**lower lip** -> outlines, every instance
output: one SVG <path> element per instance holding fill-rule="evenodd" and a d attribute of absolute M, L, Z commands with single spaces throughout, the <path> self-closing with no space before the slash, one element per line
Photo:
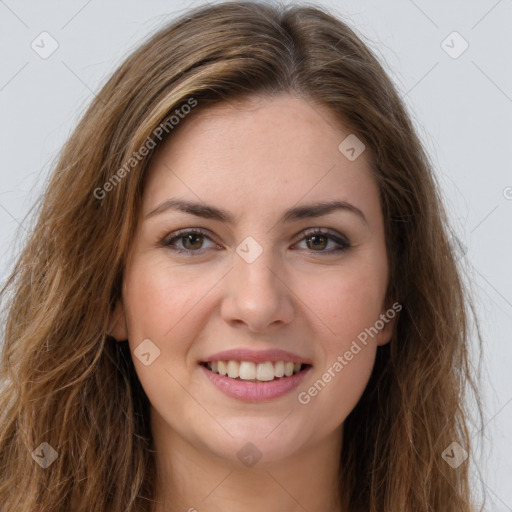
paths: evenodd
<path fill-rule="evenodd" d="M 284 377 L 266 382 L 255 382 L 240 380 L 236 380 L 213 372 L 202 365 L 199 365 L 202 370 L 205 374 L 216 387 L 225 394 L 231 397 L 248 402 L 255 402 L 266 401 L 283 396 L 295 389 L 305 377 L 311 369 L 311 366 L 289 377 Z"/>

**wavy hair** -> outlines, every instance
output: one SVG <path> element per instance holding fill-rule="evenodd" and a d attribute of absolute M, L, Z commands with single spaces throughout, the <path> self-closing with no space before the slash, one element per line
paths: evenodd
<path fill-rule="evenodd" d="M 137 226 L 145 173 L 156 150 L 141 151 L 150 139 L 158 146 L 177 129 L 165 120 L 193 100 L 198 102 L 190 116 L 218 102 L 287 93 L 327 108 L 365 143 L 380 192 L 389 264 L 388 302 L 399 301 L 403 306 L 390 342 L 378 349 L 374 369 L 364 395 L 345 421 L 339 480 L 348 512 L 469 512 L 474 510 L 469 463 L 472 459 L 468 389 L 481 411 L 476 372 L 471 367 L 470 350 L 472 319 L 481 339 L 474 308 L 452 240 L 453 235 L 431 165 L 402 99 L 373 52 L 350 26 L 328 11 L 309 4 L 286 6 L 244 1 L 202 6 L 189 11 L 154 34 L 130 54 L 99 91 L 64 146 L 42 194 L 27 239 L 1 294 L 5 306 L 0 399 L 0 505 L 3 512 L 93 511 L 132 512 L 153 510 L 156 498 L 155 459 L 149 422 L 149 403 L 138 379 L 126 344 L 118 343 L 108 334 L 115 303 L 120 296 L 125 260 Z M 471 457 L 455 470 L 442 459 L 442 452 L 455 440 Z M 45 441 L 59 454 L 46 470 L 36 463 L 37 448 Z M 164 137 L 154 137 L 161 125 L 167 126 Z"/>

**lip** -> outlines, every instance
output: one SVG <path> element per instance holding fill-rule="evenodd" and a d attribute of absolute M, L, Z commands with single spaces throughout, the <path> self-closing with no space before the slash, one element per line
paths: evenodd
<path fill-rule="evenodd" d="M 312 366 L 307 367 L 301 371 L 289 377 L 283 377 L 272 381 L 264 382 L 255 382 L 240 380 L 236 380 L 213 372 L 204 366 L 199 364 L 199 366 L 209 380 L 222 392 L 226 395 L 246 402 L 260 402 L 275 399 L 283 396 L 287 394 L 297 387 L 311 370 Z"/>
<path fill-rule="evenodd" d="M 263 363 L 269 361 L 274 363 L 280 361 L 306 364 L 310 365 L 312 364 L 311 360 L 281 349 L 255 350 L 240 348 L 223 351 L 213 354 L 199 362 L 227 361 L 231 360 L 240 361 L 245 361 L 257 363 Z"/>

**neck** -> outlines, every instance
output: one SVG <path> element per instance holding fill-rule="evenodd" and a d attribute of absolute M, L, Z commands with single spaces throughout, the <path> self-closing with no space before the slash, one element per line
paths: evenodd
<path fill-rule="evenodd" d="M 260 509 L 269 512 L 303 512 L 307 511 L 342 512 L 338 486 L 338 478 L 342 433 L 340 428 L 319 443 L 302 448 L 285 459 L 263 464 L 263 460 L 249 468 L 226 458 L 221 458 L 197 443 L 192 444 L 169 428 L 162 418 L 155 414 L 158 418 L 152 420 L 158 479 L 156 512 L 253 512 Z"/>

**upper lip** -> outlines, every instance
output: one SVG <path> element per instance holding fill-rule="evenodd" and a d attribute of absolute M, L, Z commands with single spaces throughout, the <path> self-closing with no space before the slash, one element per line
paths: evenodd
<path fill-rule="evenodd" d="M 241 348 L 237 348 L 219 352 L 211 355 L 202 360 L 201 362 L 224 361 L 232 360 L 239 361 L 247 361 L 257 363 L 262 363 L 267 361 L 274 362 L 281 361 L 307 364 L 311 364 L 311 360 L 281 349 L 255 350 Z"/>

